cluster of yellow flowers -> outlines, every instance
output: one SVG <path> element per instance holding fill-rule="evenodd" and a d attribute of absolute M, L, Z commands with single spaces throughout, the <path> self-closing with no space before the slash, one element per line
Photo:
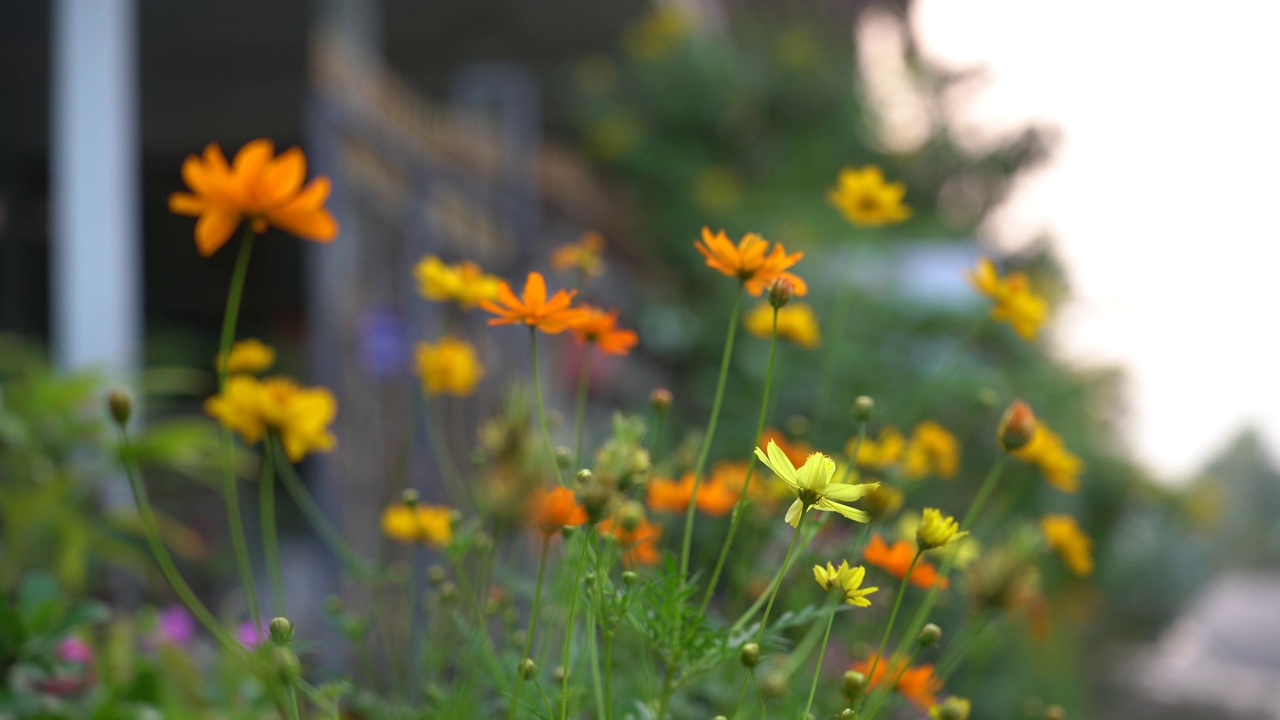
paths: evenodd
<path fill-rule="evenodd" d="M 1047 317 L 1048 311 L 1047 302 L 1031 290 L 1029 280 L 1024 273 L 1017 272 L 1001 277 L 990 258 L 982 258 L 975 269 L 969 273 L 969 280 L 979 292 L 993 301 L 991 316 L 994 320 L 1008 323 L 1018 335 L 1027 340 L 1034 340 Z"/>
<path fill-rule="evenodd" d="M 866 438 L 859 442 L 857 437 L 846 442 L 846 454 L 852 456 L 856 449 L 858 466 L 874 470 L 883 470 L 898 463 L 907 479 L 917 480 L 933 475 L 949 480 L 958 473 L 961 453 L 959 441 L 940 424 L 932 420 L 924 420 L 915 427 L 910 438 L 906 438 L 893 426 L 883 427 L 876 439 Z"/>

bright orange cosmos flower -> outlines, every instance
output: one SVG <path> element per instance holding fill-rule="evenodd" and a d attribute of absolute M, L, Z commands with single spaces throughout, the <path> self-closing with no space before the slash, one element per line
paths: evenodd
<path fill-rule="evenodd" d="M 488 325 L 516 324 L 521 323 L 549 334 L 559 333 L 568 328 L 575 315 L 575 310 L 569 308 L 577 290 L 559 290 L 548 299 L 545 278 L 539 272 L 529 272 L 522 296 L 517 297 L 505 281 L 499 284 L 496 301 L 482 300 L 479 306 L 499 317 L 489 319 Z"/>
<path fill-rule="evenodd" d="M 854 663 L 851 669 L 866 675 L 873 664 L 875 668 L 868 680 L 868 687 L 873 689 L 883 687 L 890 679 L 897 677 L 894 688 L 898 693 L 925 711 L 937 702 L 936 694 L 943 688 L 942 682 L 934 676 L 934 665 L 926 664 L 914 667 L 906 667 L 907 662 L 905 658 L 894 658 L 887 662 L 874 662 L 874 657 Z"/>
<path fill-rule="evenodd" d="M 863 558 L 866 562 L 880 568 L 899 579 L 904 579 L 916 550 L 911 542 L 902 539 L 889 546 L 879 534 L 874 534 L 864 552 Z M 939 577 L 934 566 L 922 559 L 917 562 L 911 574 L 910 582 L 918 587 L 929 589 L 936 584 L 941 588 L 947 588 L 950 582 L 945 578 Z"/>
<path fill-rule="evenodd" d="M 706 259 L 706 265 L 728 276 L 740 279 L 748 292 L 755 296 L 761 295 L 772 281 L 778 278 L 785 278 L 794 285 L 794 296 L 802 296 L 808 293 L 805 281 L 787 270 L 803 257 L 803 253 L 787 254 L 783 245 L 777 242 L 769 251 L 769 241 L 754 233 L 746 233 L 735 247 L 723 230 L 715 234 L 703 227 L 701 241 L 695 242 L 695 246 Z"/>
<path fill-rule="evenodd" d="M 686 511 L 692 498 L 698 510 L 707 515 L 715 517 L 723 516 L 731 510 L 738 501 L 740 485 L 747 469 L 740 465 L 735 465 L 729 471 L 718 467 L 699 484 L 695 500 L 693 495 L 694 475 L 692 471 L 685 473 L 680 480 L 657 478 L 647 483 L 647 503 L 650 509 L 678 513 Z M 731 486 L 730 474 L 739 485 L 735 488 Z"/>
<path fill-rule="evenodd" d="M 606 311 L 590 305 L 582 305 L 577 308 L 569 323 L 569 329 L 576 339 L 584 343 L 594 343 L 606 354 L 627 355 L 638 342 L 638 336 L 634 331 L 617 327 L 618 310 Z"/>
<path fill-rule="evenodd" d="M 604 237 L 597 231 L 586 231 L 577 242 L 564 244 L 556 248 L 551 257 L 551 264 L 553 268 L 560 269 L 575 268 L 588 277 L 598 276 L 605 270 L 602 256 L 605 246 Z"/>
<path fill-rule="evenodd" d="M 308 240 L 330 242 L 339 231 L 336 221 L 324 206 L 331 189 L 329 178 L 321 175 L 305 185 L 306 163 L 303 151 L 294 147 L 275 157 L 273 143 L 264 139 L 257 139 L 241 147 L 230 166 L 217 143 L 208 145 L 201 156 L 188 155 L 182 166 L 182 175 L 191 192 L 176 192 L 169 196 L 169 209 L 176 214 L 199 217 L 194 230 L 197 249 L 203 257 L 210 256 L 226 243 L 243 221 L 248 220 L 254 232 L 262 233 L 271 225 Z"/>
<path fill-rule="evenodd" d="M 538 529 L 544 536 L 548 537 L 560 531 L 563 527 L 580 525 L 588 521 L 586 510 L 576 500 L 574 493 L 566 487 L 557 487 L 551 490 L 537 489 L 531 494 L 528 503 L 528 517 L 530 524 Z"/>
<path fill-rule="evenodd" d="M 634 530 L 629 531 L 620 523 L 615 523 L 613 518 L 608 518 L 599 523 L 598 528 L 599 532 L 613 535 L 625 550 L 622 561 L 625 566 L 632 567 L 639 565 L 651 566 L 657 564 L 661 556 L 657 543 L 662 534 L 662 527 L 642 519 Z"/>

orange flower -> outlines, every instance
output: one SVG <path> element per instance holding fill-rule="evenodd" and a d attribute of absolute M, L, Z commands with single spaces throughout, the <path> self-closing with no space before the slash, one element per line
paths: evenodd
<path fill-rule="evenodd" d="M 622 561 L 628 567 L 639 565 L 652 566 L 658 563 L 661 557 L 657 544 L 662 534 L 662 528 L 649 522 L 645 519 L 640 519 L 634 530 L 629 531 L 620 523 L 615 523 L 614 518 L 608 518 L 598 524 L 599 532 L 613 535 L 625 550 Z"/>
<path fill-rule="evenodd" d="M 604 237 L 598 232 L 593 230 L 584 232 L 577 243 L 567 243 L 556 248 L 551 257 L 551 264 L 553 268 L 558 269 L 577 268 L 584 276 L 593 277 L 602 274 L 604 270 L 604 264 L 601 256 L 605 247 Z"/>
<path fill-rule="evenodd" d="M 608 312 L 590 305 L 584 305 L 577 308 L 569 323 L 569 330 L 580 342 L 596 344 L 604 353 L 616 355 L 627 355 L 638 342 L 638 336 L 633 330 L 616 328 L 618 312 L 616 309 Z"/>
<path fill-rule="evenodd" d="M 803 253 L 787 254 L 783 245 L 777 242 L 769 252 L 769 241 L 754 233 L 746 233 L 735 247 L 723 230 L 715 234 L 703 227 L 701 242 L 695 242 L 695 246 L 706 259 L 706 265 L 728 276 L 740 279 L 748 292 L 755 296 L 761 295 L 770 283 L 777 278 L 785 278 L 793 284 L 795 297 L 807 294 L 807 285 L 804 280 L 787 270 L 803 257 Z"/>
<path fill-rule="evenodd" d="M 942 681 L 933 676 L 934 667 L 931 663 L 908 668 L 905 658 L 896 658 L 886 662 L 875 662 L 875 669 L 867 680 L 869 689 L 881 688 L 889 679 L 897 677 L 894 688 L 899 694 L 925 711 L 937 702 L 936 694 L 943 688 Z M 866 675 L 873 664 L 874 657 L 854 663 L 853 670 Z"/>
<path fill-rule="evenodd" d="M 321 176 L 304 185 L 306 163 L 304 154 L 296 146 L 273 158 L 275 146 L 268 140 L 256 139 L 241 148 L 229 166 L 218 144 L 208 144 L 201 157 L 189 155 L 182 164 L 182 175 L 191 192 L 176 192 L 169 196 L 169 209 L 176 214 L 199 217 L 194 230 L 197 249 L 202 256 L 209 257 L 226 243 L 246 218 L 255 233 L 264 233 L 270 224 L 302 238 L 320 242 L 332 241 L 338 232 L 337 222 L 324 206 L 331 190 L 329 178 Z"/>
<path fill-rule="evenodd" d="M 900 540 L 889 546 L 879 534 L 874 534 L 864 552 L 863 557 L 866 562 L 878 567 L 899 579 L 904 578 L 916 551 L 912 543 L 905 540 Z M 939 577 L 934 566 L 921 558 L 912 571 L 910 582 L 919 587 L 927 589 L 937 585 L 941 588 L 947 588 L 949 583 L 948 579 Z"/>
<path fill-rule="evenodd" d="M 516 324 L 521 323 L 550 334 L 560 333 L 566 329 L 574 318 L 574 311 L 569 307 L 577 290 L 559 290 L 548 299 L 545 278 L 539 272 L 529 272 L 522 297 L 517 297 L 505 281 L 500 284 L 497 293 L 497 302 L 482 300 L 479 305 L 485 310 L 499 316 L 488 320 L 488 325 Z"/>
<path fill-rule="evenodd" d="M 532 493 L 528 502 L 528 516 L 530 524 L 537 528 L 548 537 L 558 532 L 565 526 L 576 526 L 587 522 L 588 518 L 586 511 L 577 501 L 572 491 L 564 487 L 557 487 L 549 491 L 539 488 Z"/>
<path fill-rule="evenodd" d="M 747 468 L 740 464 L 720 463 L 709 477 L 704 478 L 699 485 L 695 503 L 698 510 L 707 515 L 715 517 L 723 516 L 731 510 L 739 499 L 739 490 Z M 684 474 L 680 481 L 661 478 L 651 480 L 647 486 L 647 504 L 650 509 L 678 513 L 686 511 L 693 493 L 695 474 L 691 471 Z"/>

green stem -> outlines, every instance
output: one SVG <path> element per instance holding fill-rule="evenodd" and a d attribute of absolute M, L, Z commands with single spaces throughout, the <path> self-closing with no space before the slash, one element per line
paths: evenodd
<path fill-rule="evenodd" d="M 299 709 L 296 688 L 290 683 L 287 694 L 287 702 L 286 706 L 289 720 L 300 720 Z"/>
<path fill-rule="evenodd" d="M 973 325 L 960 341 L 953 346 L 950 354 L 940 370 L 932 375 L 932 380 L 921 383 L 905 417 L 909 421 L 913 423 L 919 418 L 920 411 L 928 398 L 936 397 L 938 393 L 946 387 L 948 383 L 960 366 L 960 361 L 964 356 L 963 352 L 978 337 L 988 321 L 989 316 L 984 314 L 977 323 Z"/>
<path fill-rule="evenodd" d="M 149 546 L 163 575 L 192 615 L 228 650 L 238 654 L 244 654 L 246 649 L 222 625 L 203 604 L 180 574 L 160 536 L 158 524 L 145 487 L 134 463 L 134 451 L 127 430 L 120 428 L 121 457 Z"/>
<path fill-rule="evenodd" d="M 875 676 L 875 672 L 887 647 L 888 641 L 895 623 L 906 589 L 910 582 L 914 569 L 922 555 L 922 551 L 917 549 L 901 581 L 897 595 L 877 653 L 874 658 L 867 674 L 867 681 L 869 685 Z M 859 709 L 864 703 L 870 692 L 870 688 L 859 700 L 858 705 Z"/>
<path fill-rule="evenodd" d="M 271 590 L 273 611 L 276 616 L 284 616 L 286 611 L 283 579 L 279 549 L 275 503 L 275 487 L 270 450 L 267 448 L 261 460 L 261 468 L 259 482 L 259 510 L 263 549 Z"/>
<path fill-rule="evenodd" d="M 823 637 L 808 698 L 805 709 L 800 716 L 800 720 L 807 720 L 816 692 L 816 688 L 820 677 L 826 650 L 835 615 L 835 608 L 832 607 Z"/>
<path fill-rule="evenodd" d="M 613 666 L 612 659 L 614 630 L 606 628 L 603 641 L 604 647 L 604 696 L 605 720 L 613 720 L 613 706 L 612 683 Z"/>
<path fill-rule="evenodd" d="M 853 451 L 850 457 L 840 480 L 841 483 L 847 483 L 852 475 L 857 464 L 857 459 L 866 437 L 867 423 L 865 419 L 858 420 L 858 434 Z"/>
<path fill-rule="evenodd" d="M 592 533 L 592 540 L 595 551 L 595 570 L 591 596 L 593 604 L 588 613 L 586 627 L 589 657 L 598 718 L 608 718 L 611 713 L 606 710 L 604 684 L 600 665 L 597 616 L 605 620 L 603 594 L 605 581 L 607 577 L 602 562 L 602 555 L 598 533 Z"/>
<path fill-rule="evenodd" d="M 895 674 L 879 694 L 875 703 L 867 712 L 863 720 L 870 720 L 878 715 L 879 711 L 885 704 L 891 696 L 903 674 L 914 664 L 922 648 L 916 643 L 912 655 L 897 670 Z"/>
<path fill-rule="evenodd" d="M 738 619 L 729 629 L 729 634 L 733 634 L 739 631 L 760 609 L 770 596 L 770 593 L 775 591 L 781 580 L 781 574 L 775 574 L 768 587 Z M 816 536 L 815 532 L 806 537 L 801 544 L 801 552 L 804 551 Z"/>
<path fill-rule="evenodd" d="M 343 561 L 349 571 L 358 577 L 365 578 L 372 577 L 375 573 L 344 540 L 341 533 L 325 515 L 323 511 L 305 487 L 292 464 L 288 460 L 277 438 L 268 442 L 269 452 L 273 458 L 282 483 L 292 499 L 312 526 L 339 559 Z"/>
<path fill-rule="evenodd" d="M 590 378 L 589 365 L 591 350 L 591 345 L 586 343 L 583 347 L 582 361 L 579 370 L 580 378 L 575 407 L 575 470 L 583 466 L 584 425 Z"/>
<path fill-rule="evenodd" d="M 694 472 L 694 482 L 691 494 L 691 498 L 696 498 L 709 456 L 723 399 L 730 362 L 743 302 L 743 288 L 739 286 L 730 316 L 727 335 L 723 351 L 716 391 L 702 446 Z M 680 573 L 682 578 L 687 578 L 696 504 L 691 499 L 686 514 L 681 554 Z"/>
<path fill-rule="evenodd" d="M 223 493 L 235 558 L 250 617 L 255 627 L 262 626 L 257 593 L 240 511 L 235 464 L 235 446 L 230 430 L 223 426 L 222 433 L 223 456 Z M 244 286 L 255 237 L 251 227 L 247 224 L 234 269 L 224 313 L 217 365 L 220 392 L 224 390 L 227 383 L 230 350 L 234 339 Z"/>
<path fill-rule="evenodd" d="M 576 568 L 571 593 L 569 609 L 567 618 L 562 666 L 564 670 L 561 682 L 561 720 L 566 720 L 568 712 L 568 691 L 571 661 L 572 641 L 577 603 L 581 590 L 581 573 L 585 563 L 590 542 L 585 533 L 580 532 L 582 546 Z"/>
<path fill-rule="evenodd" d="M 674 683 L 675 663 L 669 663 L 666 668 L 663 681 L 661 695 L 656 716 L 656 720 L 665 720 L 666 713 L 670 698 L 674 688 Z"/>
<path fill-rule="evenodd" d="M 549 536 L 544 535 L 543 537 L 536 583 L 529 622 L 527 627 L 525 643 L 519 663 L 530 657 L 534 634 L 537 622 L 549 547 Z M 523 673 L 518 670 L 516 682 L 508 718 L 510 720 L 515 718 L 519 704 L 519 698 L 523 680 Z M 548 717 L 551 718 L 551 709 L 548 702 Z"/>
<path fill-rule="evenodd" d="M 467 485 L 454 460 L 447 441 L 439 429 L 445 424 L 438 409 L 423 394 L 419 394 L 419 400 L 422 404 L 427 443 L 443 479 L 452 502 L 458 504 L 471 499 L 467 490 Z"/>
<path fill-rule="evenodd" d="M 655 411 L 656 418 L 655 423 L 655 428 L 650 443 L 650 452 L 651 464 L 657 466 L 660 451 L 662 446 L 662 438 L 665 427 L 665 420 L 670 411 Z"/>
<path fill-rule="evenodd" d="M 735 537 L 756 463 L 752 461 L 749 465 L 739 495 L 732 512 L 729 530 L 724 541 L 701 605 L 701 611 L 705 613 L 719 580 Z M 778 337 L 778 308 L 774 307 L 772 329 L 768 361 L 761 403 L 755 434 L 752 440 L 753 448 L 759 443 L 764 430 L 774 374 L 776 352 Z"/>
<path fill-rule="evenodd" d="M 815 409 L 814 416 L 815 426 L 821 426 L 824 422 L 832 393 L 832 384 L 836 361 L 843 356 L 843 347 L 848 313 L 853 287 L 847 282 L 842 284 L 836 298 L 830 317 L 830 327 L 825 349 L 821 373 L 817 383 L 818 395 L 815 399 Z"/>
<path fill-rule="evenodd" d="M 539 366 L 539 358 L 536 328 L 530 326 L 530 333 L 532 352 L 532 369 L 540 427 L 549 461 L 553 469 L 558 485 L 563 487 L 565 485 L 552 442 L 546 417 Z"/>
<path fill-rule="evenodd" d="M 933 585 L 913 617 L 909 629 L 909 633 L 904 637 L 908 641 L 920 632 L 935 604 L 941 589 L 941 582 L 948 577 L 958 555 L 960 544 L 953 544 L 940 565 L 938 573 L 939 581 Z M 997 457 L 968 511 L 957 528 L 961 531 L 968 531 L 976 520 L 983 507 L 994 490 L 1007 459 L 1007 454 L 1002 451 Z"/>
<path fill-rule="evenodd" d="M 759 646 L 782 580 L 786 575 L 793 554 L 807 518 L 809 508 L 805 507 L 801 514 L 782 564 L 779 569 L 771 585 L 769 596 L 762 619 L 758 627 L 754 642 Z M 745 695 L 747 685 L 745 677 L 734 713 L 735 719 L 740 711 Z M 746 676 L 752 676 L 753 668 L 745 668 Z"/>

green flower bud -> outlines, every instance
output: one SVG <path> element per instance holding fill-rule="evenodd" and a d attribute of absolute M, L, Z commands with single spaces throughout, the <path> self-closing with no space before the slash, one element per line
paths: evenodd
<path fill-rule="evenodd" d="M 756 642 L 749 642 L 742 646 L 740 653 L 740 658 L 743 665 L 748 668 L 753 668 L 759 665 L 761 661 L 761 648 Z"/>
<path fill-rule="evenodd" d="M 537 675 L 537 667 L 535 662 L 530 658 L 525 657 L 519 664 L 518 669 L 521 677 L 525 680 L 531 680 Z"/>
<path fill-rule="evenodd" d="M 110 415 L 116 424 L 123 429 L 131 418 L 133 408 L 133 398 L 125 388 L 115 388 L 108 393 L 107 402 Z"/>
<path fill-rule="evenodd" d="M 864 422 L 868 420 L 874 411 L 874 401 L 871 397 L 864 395 L 859 395 L 854 402 L 854 418 L 860 422 Z"/>
<path fill-rule="evenodd" d="M 294 629 L 290 621 L 283 617 L 276 617 L 269 622 L 269 636 L 273 643 L 282 646 L 288 645 L 292 641 Z"/>
<path fill-rule="evenodd" d="M 415 489 L 409 488 L 402 491 L 401 496 L 401 502 L 406 506 L 410 508 L 416 507 L 420 501 L 420 493 Z"/>
<path fill-rule="evenodd" d="M 433 564 L 427 568 L 427 576 L 429 581 L 433 584 L 438 585 L 443 582 L 447 577 L 446 571 L 442 566 Z"/>
<path fill-rule="evenodd" d="M 866 687 L 867 681 L 865 675 L 852 669 L 844 673 L 842 680 L 842 688 L 847 697 L 852 699 L 858 698 Z"/>
<path fill-rule="evenodd" d="M 918 636 L 917 640 L 920 647 L 925 648 L 931 647 L 939 642 L 942 636 L 942 630 L 937 624 L 929 623 L 923 627 Z"/>

